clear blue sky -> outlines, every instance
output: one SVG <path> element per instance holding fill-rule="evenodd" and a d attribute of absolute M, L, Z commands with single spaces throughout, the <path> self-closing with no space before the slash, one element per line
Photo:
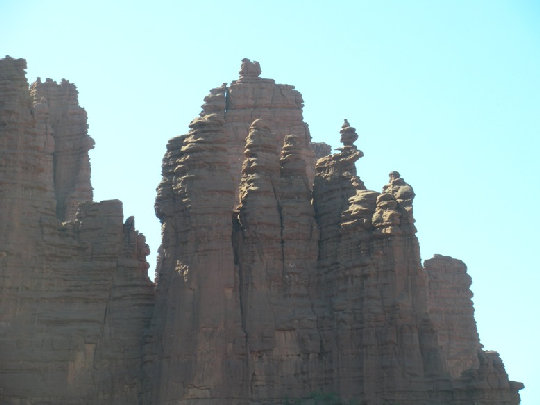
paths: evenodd
<path fill-rule="evenodd" d="M 540 65 L 540 2 L 531 0 L 483 1 L 218 1 L 190 2 L 174 1 L 0 1 L 0 55 L 27 58 L 29 82 L 37 77 L 66 78 L 79 87 L 81 104 L 88 112 L 91 136 L 97 141 L 91 156 L 95 200 L 118 198 L 124 202 L 125 216 L 135 215 L 136 227 L 147 235 L 152 251 L 152 269 L 159 240 L 159 224 L 153 215 L 154 191 L 160 179 L 161 160 L 168 138 L 187 132 L 190 120 L 197 115 L 208 89 L 235 79 L 243 56 L 260 61 L 263 75 L 294 86 L 305 96 L 304 115 L 315 141 L 324 141 L 337 147 L 342 120 L 346 117 L 361 135 L 357 143 L 366 156 L 358 162 L 359 174 L 370 189 L 381 190 L 391 170 L 398 170 L 416 190 L 415 210 L 423 260 L 438 252 L 465 260 L 472 278 L 478 328 L 485 348 L 500 351 L 510 378 L 527 384 L 522 393 L 523 405 L 540 405 L 540 354 L 536 347 L 540 337 L 538 321 L 540 277 L 538 255 L 539 233 Z"/>

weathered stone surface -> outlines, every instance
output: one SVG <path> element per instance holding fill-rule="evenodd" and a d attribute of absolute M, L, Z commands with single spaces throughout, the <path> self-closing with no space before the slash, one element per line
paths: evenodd
<path fill-rule="evenodd" d="M 308 398 L 311 392 L 333 392 L 342 397 L 368 404 L 457 404 L 469 397 L 486 404 L 495 395 L 482 388 L 484 379 L 494 375 L 500 380 L 499 388 L 506 399 L 517 395 L 517 386 L 509 383 L 494 360 L 478 350 L 478 343 L 473 341 L 460 362 L 463 373 L 458 376 L 438 329 L 448 333 L 452 319 L 430 314 L 434 301 L 429 298 L 428 273 L 421 266 L 412 207 L 414 191 L 396 171 L 381 193 L 366 190 L 356 171 L 355 163 L 364 154 L 354 145 L 359 136 L 346 119 L 341 130 L 342 149 L 332 156 L 328 145 L 310 144 L 308 128 L 301 120 L 301 96 L 290 86 L 276 85 L 272 80 L 260 78 L 260 65 L 244 59 L 239 80 L 212 90 L 187 136 L 173 139 L 168 146 L 156 208 L 163 225 L 163 240 L 158 271 L 157 301 L 151 363 L 162 372 L 148 374 L 154 381 L 149 403 L 282 403 L 285 398 Z M 208 308 L 213 308 L 214 326 L 204 324 Z M 198 281 L 185 288 L 191 273 Z M 313 171 L 314 156 L 321 157 Z M 182 277 L 175 276 L 180 264 Z M 485 359 L 481 368 L 478 356 Z M 209 352 L 214 360 L 210 368 Z"/>
<path fill-rule="evenodd" d="M 283 260 L 282 256 L 279 193 L 281 179 L 280 148 L 286 136 L 297 146 L 292 157 L 288 146 L 283 170 L 296 170 L 295 176 L 285 178 L 283 200 L 300 197 L 298 214 L 311 209 L 309 170 L 314 159 L 307 126 L 302 119 L 302 97 L 292 86 L 275 84 L 273 80 L 260 78 L 260 65 L 244 59 L 239 80 L 212 90 L 205 100 L 200 117 L 193 120 L 189 135 L 171 140 L 163 164 L 163 180 L 158 189 L 156 211 L 163 225 L 163 239 L 156 277 L 158 281 L 154 333 L 148 356 L 155 360 L 147 370 L 154 382 L 150 396 L 155 403 L 170 401 L 214 401 L 221 404 L 224 397 L 248 400 L 252 386 L 256 396 L 276 397 L 280 374 L 279 368 L 290 367 L 288 373 L 295 372 L 294 368 L 270 356 L 268 361 L 275 370 L 270 388 L 262 388 L 265 365 L 256 365 L 253 360 L 259 344 L 266 339 L 280 345 L 289 344 L 291 317 L 300 315 L 287 315 L 287 321 L 264 321 L 264 313 L 257 312 L 260 305 L 250 308 L 244 295 L 269 303 L 277 303 L 283 291 L 272 291 L 284 283 L 295 283 L 297 278 L 306 277 L 291 272 L 292 281 L 270 278 L 275 285 L 268 293 L 253 293 L 254 288 L 267 288 L 269 280 L 256 281 L 260 271 L 278 271 L 282 276 Z M 312 213 L 290 221 L 306 221 L 312 239 L 298 243 L 316 246 L 317 234 Z M 293 266 L 307 255 L 315 260 L 316 251 L 287 245 L 287 249 L 300 249 L 302 254 L 291 258 Z M 298 238 L 296 227 L 288 225 L 286 239 Z M 289 196 L 291 183 L 303 185 L 304 189 L 294 190 L 295 196 Z M 168 370 L 163 380 L 155 379 L 158 370 Z M 183 343 L 166 340 L 173 331 Z M 178 277 L 179 269 L 191 277 Z M 246 146 L 251 127 L 254 134 Z M 266 254 L 256 250 L 264 247 Z M 268 136 L 266 143 L 259 138 Z M 247 327 L 252 319 L 255 326 Z M 287 212 L 296 208 L 284 207 Z M 275 318 L 271 309 L 267 314 Z M 247 273 L 254 275 L 248 280 Z M 250 269 L 242 270 L 241 265 Z"/>
<path fill-rule="evenodd" d="M 521 382 L 509 381 L 508 376 L 505 371 L 503 363 L 498 353 L 493 351 L 482 351 L 478 353 L 479 365 L 464 372 L 459 379 L 454 381 L 454 388 L 453 392 L 454 404 L 465 405 L 471 404 L 488 405 L 504 405 L 519 404 L 520 398 L 518 391 L 525 387 Z"/>
<path fill-rule="evenodd" d="M 474 309 L 471 299 L 473 294 L 470 289 L 471 279 L 463 262 L 448 256 L 436 255 L 431 259 L 425 260 L 424 267 L 428 277 L 429 307 L 430 316 L 437 330 L 438 342 L 448 369 L 454 380 L 456 404 L 514 404 L 519 403 L 519 396 L 516 392 L 523 388 L 523 384 L 509 380 L 498 352 L 483 351 L 480 343 L 474 318 Z"/>
<path fill-rule="evenodd" d="M 309 129 L 302 117 L 303 98 L 301 94 L 290 85 L 276 84 L 274 80 L 259 77 L 260 67 L 257 62 L 252 63 L 244 59 L 242 70 L 255 73 L 240 76 L 239 80 L 233 81 L 225 90 L 225 98 L 222 113 L 225 119 L 224 128 L 226 137 L 230 139 L 229 151 L 231 170 L 236 188 L 240 183 L 240 176 L 245 142 L 250 126 L 255 119 L 264 119 L 272 131 L 276 145 L 282 145 L 285 135 L 293 134 L 299 136 L 304 142 L 309 143 L 310 139 Z M 307 162 L 313 161 L 313 151 L 309 148 L 303 148 L 303 159 Z"/>
<path fill-rule="evenodd" d="M 123 222 L 120 201 L 92 202 L 88 150 L 94 145 L 87 133 L 86 114 L 78 105 L 76 88 L 67 82 L 37 82 L 29 89 L 24 75 L 25 61 L 8 58 L 0 61 L 0 403 L 23 405 L 49 403 L 82 404 L 281 404 L 291 400 L 307 403 L 316 391 L 367 405 L 391 404 L 412 405 L 519 404 L 520 383 L 509 381 L 498 353 L 482 351 L 473 316 L 469 278 L 463 262 L 439 255 L 421 265 L 413 213 L 414 190 L 395 170 L 381 193 L 367 190 L 357 173 L 356 162 L 364 155 L 355 144 L 359 135 L 346 119 L 340 131 L 343 147 L 332 155 L 329 145 L 311 143 L 308 127 L 302 120 L 302 97 L 293 87 L 262 78 L 260 64 L 243 59 L 239 79 L 211 90 L 198 117 L 191 122 L 189 133 L 168 141 L 155 208 L 162 225 L 162 240 L 156 273 L 156 292 L 146 276 L 148 248 L 142 235 L 135 230 L 132 216 Z"/>
<path fill-rule="evenodd" d="M 479 365 L 478 353 L 482 347 L 480 343 L 474 318 L 474 308 L 471 300 L 472 294 L 470 287 L 472 281 L 466 270 L 465 264 L 461 261 L 447 256 L 435 255 L 432 259 L 426 260 L 424 266 L 428 278 L 429 288 L 429 312 L 438 334 L 438 341 L 440 345 L 450 373 L 454 378 L 459 377 L 463 371 L 470 369 L 477 369 Z"/>
<path fill-rule="evenodd" d="M 229 138 L 225 135 L 223 114 L 212 114 L 193 119 L 188 136 L 171 140 L 169 151 L 164 160 L 163 180 L 157 190 L 156 211 L 163 224 L 162 232 L 163 238 L 157 272 L 158 279 L 156 309 L 153 324 L 154 339 L 149 350 L 155 360 L 148 370 L 149 379 L 154 383 L 149 403 L 203 403 L 212 399 L 240 397 L 239 376 L 243 375 L 242 363 L 234 358 L 245 355 L 245 337 L 242 331 L 238 294 L 239 288 L 232 246 L 232 212 L 235 200 L 235 188 L 229 162 Z"/>
<path fill-rule="evenodd" d="M 51 80 L 28 87 L 24 72 L 26 65 L 23 59 L 0 59 L 0 231 L 0 396 L 0 404 L 64 403 L 69 404 L 103 403 L 134 404 L 142 390 L 141 353 L 144 329 L 148 324 L 153 302 L 153 288 L 148 278 L 146 257 L 149 252 L 143 236 L 134 230 L 132 217 L 123 225 L 122 204 L 118 201 L 92 203 L 88 151 L 94 143 L 86 133 L 86 114 L 78 105 L 75 87 L 64 81 L 59 85 Z"/>
<path fill-rule="evenodd" d="M 316 161 L 317 160 L 331 154 L 331 146 L 325 143 L 321 142 L 311 142 L 311 147 L 314 153 Z"/>
<path fill-rule="evenodd" d="M 277 403 L 285 397 L 293 398 L 301 396 L 312 389 L 314 380 L 313 371 L 317 370 L 320 339 L 309 293 L 310 272 L 316 264 L 318 233 L 310 201 L 311 195 L 306 174 L 306 164 L 302 159 L 303 151 L 308 145 L 295 135 L 286 135 L 280 158 L 272 132 L 263 120 L 258 119 L 253 122 L 247 139 L 240 191 L 241 196 L 238 217 L 238 225 L 234 232 L 235 243 L 240 281 L 242 324 L 246 337 L 250 400 Z"/>
<path fill-rule="evenodd" d="M 392 180 L 381 194 L 366 189 L 356 174 L 354 161 L 363 154 L 353 145 L 358 136 L 346 119 L 341 131 L 344 146 L 340 152 L 318 162 L 314 191 L 314 200 L 321 233 L 319 257 L 320 295 L 325 295 L 328 307 L 321 318 L 321 324 L 325 325 L 326 357 L 326 374 L 333 376 L 329 389 L 349 399 L 361 399 L 370 403 L 389 401 L 410 404 L 441 400 L 442 397 L 431 397 L 429 387 L 439 383 L 433 380 L 433 374 L 443 381 L 441 388 L 448 389 L 451 382 L 445 381 L 445 373 L 437 356 L 436 335 L 427 317 L 425 289 L 425 278 L 421 270 L 417 241 L 413 231 L 401 217 L 408 214 L 393 195 L 397 193 L 392 184 L 396 182 L 402 187 L 407 187 L 403 181 Z M 393 225 L 392 232 L 382 231 Z"/>
<path fill-rule="evenodd" d="M 36 125 L 46 128 L 51 132 L 54 142 L 53 164 L 54 168 L 54 183 L 58 218 L 62 220 L 73 219 L 79 202 L 92 200 L 92 188 L 90 182 L 90 166 L 88 152 L 94 145 L 93 139 L 87 135 L 87 118 L 86 111 L 78 105 L 78 93 L 74 85 L 65 80 L 59 85 L 51 79 L 46 79 L 45 84 L 39 79 L 30 86 L 30 93 L 34 104 L 39 111 Z"/>

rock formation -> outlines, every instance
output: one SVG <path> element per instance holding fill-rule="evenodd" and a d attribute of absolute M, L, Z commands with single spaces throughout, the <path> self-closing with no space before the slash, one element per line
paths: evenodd
<path fill-rule="evenodd" d="M 297 397 L 310 388 L 314 378 L 312 369 L 316 362 L 319 350 L 319 336 L 309 293 L 310 272 L 316 264 L 318 233 L 310 201 L 311 196 L 301 149 L 307 143 L 295 135 L 287 135 L 280 155 L 271 130 L 262 120 L 258 119 L 253 122 L 247 138 L 240 190 L 240 203 L 233 236 L 240 278 L 240 307 L 246 340 L 248 389 L 252 400 L 277 402 L 284 397 Z"/>
<path fill-rule="evenodd" d="M 469 286 L 457 277 L 450 278 L 452 295 L 438 294 L 443 287 L 433 281 L 431 260 L 425 270 L 421 265 L 412 208 L 414 192 L 397 171 L 390 173 L 390 180 L 381 193 L 366 190 L 356 171 L 355 162 L 364 155 L 354 144 L 359 137 L 346 119 L 341 130 L 342 149 L 332 156 L 325 144 L 311 144 L 308 130 L 301 116 L 301 96 L 291 88 L 260 77 L 260 64 L 243 59 L 239 80 L 210 91 L 200 117 L 193 120 L 189 135 L 172 139 L 164 160 L 163 176 L 155 206 L 163 225 L 163 242 L 157 274 L 157 304 L 154 319 L 149 395 L 150 403 L 279 403 L 286 398 L 304 399 L 312 392 L 331 392 L 369 404 L 397 402 L 403 404 L 461 403 L 471 399 L 488 404 L 496 398 L 481 381 L 488 374 L 498 376 L 501 403 L 517 403 L 517 385 L 510 384 L 492 354 L 482 352 L 475 329 L 471 302 L 460 298 L 470 296 Z M 457 325 L 473 334 L 458 344 L 456 335 L 448 336 Z M 454 317 L 441 312 L 450 311 L 448 301 L 460 306 Z M 314 156 L 321 157 L 313 170 Z"/>
<path fill-rule="evenodd" d="M 498 353 L 493 351 L 483 351 L 479 339 L 474 318 L 474 309 L 472 304 L 471 279 L 467 273 L 465 264 L 461 261 L 447 256 L 435 255 L 432 259 L 426 260 L 424 265 L 428 280 L 429 308 L 430 316 L 437 330 L 438 342 L 449 372 L 454 379 L 454 403 L 459 404 L 483 403 L 490 404 L 510 404 L 519 402 L 518 391 L 524 387 L 521 383 L 508 380 L 502 361 Z"/>
<path fill-rule="evenodd" d="M 87 134 L 86 113 L 78 106 L 76 89 L 72 84 L 38 81 L 29 88 L 24 75 L 25 61 L 8 58 L 0 61 L 0 203 L 1 250 L 0 255 L 0 403 L 13 404 L 62 403 L 75 404 L 262 404 L 309 403 L 320 393 L 367 405 L 392 404 L 413 405 L 518 404 L 522 384 L 509 381 L 498 353 L 483 351 L 475 326 L 469 279 L 463 262 L 439 255 L 421 264 L 413 212 L 414 189 L 394 170 L 380 193 L 366 189 L 355 166 L 364 153 L 357 148 L 358 134 L 346 119 L 340 129 L 342 146 L 334 155 L 327 144 L 313 143 L 302 117 L 303 98 L 293 87 L 262 78 L 260 64 L 243 59 L 239 79 L 211 90 L 187 134 L 168 141 L 154 210 L 162 224 L 162 238 L 154 287 L 146 277 L 148 248 L 132 217 L 123 222 L 120 201 L 92 202 L 88 151 L 94 144 Z"/>
<path fill-rule="evenodd" d="M 36 82 L 31 85 L 30 92 L 34 104 L 42 116 L 39 124 L 50 132 L 54 141 L 53 164 L 57 217 L 63 220 L 73 218 L 79 201 L 92 201 L 92 188 L 90 182 L 90 168 L 88 152 L 94 145 L 93 139 L 87 135 L 87 120 L 86 111 L 78 105 L 77 91 L 74 85 L 65 80 L 59 85 L 49 78 L 43 84 L 39 77 Z"/>
<path fill-rule="evenodd" d="M 0 61 L 0 309 L 0 404 L 79 404 L 100 403 L 135 404 L 142 388 L 141 369 L 143 336 L 153 307 L 153 288 L 147 276 L 146 256 L 149 252 L 143 236 L 134 229 L 132 218 L 123 223 L 122 205 L 120 201 L 91 202 L 92 194 L 88 153 L 94 142 L 87 134 L 86 112 L 78 106 L 76 88 L 64 80 L 59 85 L 48 78 L 45 83 L 37 82 L 29 88 L 25 76 L 26 61 L 7 57 Z"/>
<path fill-rule="evenodd" d="M 435 255 L 435 257 L 424 262 L 424 266 L 428 279 L 429 286 L 428 290 L 429 310 L 431 319 L 437 329 L 438 343 L 447 362 L 448 369 L 453 378 L 458 378 L 466 369 L 476 369 L 480 366 L 477 354 L 482 348 L 479 339 L 474 318 L 474 310 L 471 299 L 472 295 L 470 287 L 472 281 L 466 270 L 465 263 L 447 256 Z"/>

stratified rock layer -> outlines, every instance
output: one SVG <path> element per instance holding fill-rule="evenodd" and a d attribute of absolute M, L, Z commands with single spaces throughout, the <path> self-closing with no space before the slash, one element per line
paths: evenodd
<path fill-rule="evenodd" d="M 93 139 L 87 135 L 87 120 L 86 111 L 78 105 L 78 93 L 74 85 L 63 79 L 60 85 L 48 78 L 44 84 L 39 79 L 31 85 L 30 92 L 35 109 L 39 111 L 36 118 L 36 124 L 50 133 L 54 142 L 53 164 L 54 170 L 54 181 L 57 217 L 62 220 L 73 219 L 79 202 L 92 200 L 92 188 L 90 182 L 90 168 L 88 152 L 94 145 Z"/>
<path fill-rule="evenodd" d="M 295 398 L 310 390 L 316 377 L 320 339 L 317 329 L 316 317 L 312 308 L 309 292 L 310 288 L 310 272 L 316 264 L 318 232 L 310 202 L 311 197 L 301 147 L 307 145 L 295 135 L 287 135 L 280 155 L 271 130 L 263 120 L 258 119 L 253 122 L 247 139 L 240 190 L 240 205 L 238 209 L 237 225 L 233 231 L 240 281 L 242 324 L 246 337 L 246 344 L 250 399 L 258 401 L 278 401 L 284 397 Z"/>
<path fill-rule="evenodd" d="M 302 96 L 291 86 L 277 85 L 272 80 L 260 78 L 260 64 L 243 59 L 239 80 L 212 90 L 205 100 L 200 117 L 191 122 L 189 134 L 170 140 L 163 163 L 163 180 L 158 189 L 156 211 L 164 229 L 157 275 L 158 285 L 151 340 L 148 350 L 146 403 L 158 404 L 279 404 L 288 399 L 308 400 L 312 392 L 329 393 L 364 404 L 466 404 L 519 404 L 519 383 L 510 383 L 496 354 L 481 351 L 474 324 L 469 286 L 464 271 L 443 271 L 436 276 L 437 258 L 421 265 L 413 213 L 414 190 L 396 171 L 390 173 L 390 180 L 381 193 L 367 190 L 356 172 L 356 163 L 364 154 L 354 145 L 359 136 L 346 119 L 341 129 L 342 148 L 332 156 L 327 145 L 310 143 L 310 136 L 302 117 Z M 453 314 L 450 302 L 460 307 Z M 314 156 L 321 157 L 314 168 Z M 469 333 L 457 339 L 461 330 Z"/>
<path fill-rule="evenodd" d="M 466 370 L 479 368 L 479 361 L 477 354 L 482 348 L 479 339 L 474 318 L 474 308 L 471 300 L 472 294 L 470 287 L 472 281 L 463 262 L 447 256 L 436 255 L 432 259 L 426 260 L 424 266 L 428 277 L 429 287 L 429 308 L 430 316 L 437 329 L 438 342 L 442 349 L 449 371 L 453 377 L 457 378 Z"/>
<path fill-rule="evenodd" d="M 228 140 L 223 130 L 224 123 L 223 114 L 211 114 L 192 120 L 190 133 L 186 137 L 171 141 L 168 155 L 172 160 L 170 167 L 165 157 L 164 178 L 158 190 L 156 211 L 163 223 L 163 241 L 156 275 L 158 279 L 156 308 L 153 327 L 155 347 L 151 351 L 151 356 L 156 358 L 148 375 L 155 384 L 150 403 L 165 403 L 183 400 L 199 399 L 203 402 L 216 397 L 216 393 L 227 398 L 238 397 L 237 372 L 243 372 L 234 358 L 245 353 L 243 348 L 245 337 L 241 331 L 241 312 L 233 310 L 239 306 L 238 283 L 231 240 L 232 230 L 232 209 L 235 199 L 235 187 L 229 167 Z"/>
<path fill-rule="evenodd" d="M 297 352 L 289 353 L 278 345 L 288 345 L 289 338 L 296 339 L 290 325 L 308 309 L 278 319 L 278 309 L 261 313 L 258 308 L 279 305 L 285 283 L 302 283 L 302 268 L 310 268 L 309 262 L 302 260 L 307 254 L 313 264 L 316 258 L 317 231 L 311 210 L 309 185 L 313 176 L 313 157 L 307 125 L 302 120 L 302 97 L 292 86 L 278 85 L 272 80 L 259 78 L 260 67 L 244 59 L 239 80 L 212 90 L 205 100 L 200 117 L 190 124 L 190 134 L 170 140 L 163 166 L 163 180 L 158 188 L 156 211 L 163 225 L 163 239 L 156 277 L 158 284 L 153 331 L 155 336 L 149 350 L 150 364 L 148 374 L 153 386 L 149 397 L 154 404 L 177 401 L 181 403 L 210 402 L 223 403 L 223 397 L 236 401 L 249 400 L 248 392 L 253 392 L 253 398 L 280 398 L 284 392 L 279 388 L 285 377 L 297 371 L 283 358 L 296 356 Z M 284 251 L 296 248 L 285 245 L 284 239 L 299 238 L 301 243 L 311 244 L 311 250 L 296 256 L 289 254 L 291 267 L 303 262 L 299 270 L 291 269 L 291 276 L 284 274 Z M 298 171 L 295 176 L 285 176 L 282 192 L 280 188 L 281 176 L 280 149 L 286 137 L 290 135 L 283 170 Z M 303 204 L 297 212 L 305 217 L 293 218 L 296 208 L 281 207 L 279 200 L 299 197 Z M 310 242 L 297 235 L 294 221 L 308 221 Z M 291 182 L 304 185 L 290 196 Z M 286 226 L 280 219 L 284 209 L 289 218 Z M 312 316 L 312 327 L 294 325 L 312 331 L 316 330 Z M 284 353 L 271 356 L 275 346 Z M 295 396 L 304 391 L 295 388 Z M 303 296 L 309 295 L 305 285 Z M 270 285 L 272 291 L 262 291 Z"/>
<path fill-rule="evenodd" d="M 341 130 L 344 146 L 339 153 L 320 160 L 317 164 L 317 174 L 313 193 L 321 234 L 319 255 L 320 295 L 325 296 L 327 305 L 321 317 L 326 343 L 326 374 L 332 376 L 328 389 L 348 399 L 361 399 L 369 403 L 395 402 L 405 404 L 415 404 L 446 399 L 444 394 L 434 397 L 430 394 L 431 386 L 447 391 L 451 384 L 446 380 L 442 361 L 438 358 L 436 335 L 428 317 L 425 278 L 420 262 L 418 245 L 409 211 L 414 195 L 411 189 L 397 173 L 391 174 L 390 184 L 385 186 L 381 194 L 366 190 L 356 174 L 354 163 L 363 154 L 353 145 L 358 136 L 346 120 Z"/>
<path fill-rule="evenodd" d="M 189 133 L 169 140 L 154 209 L 163 226 L 155 289 L 146 276 L 148 247 L 143 236 L 135 230 L 133 216 L 123 222 L 121 201 L 92 202 L 88 151 L 94 143 L 87 133 L 86 113 L 78 104 L 76 87 L 68 82 L 38 81 L 29 88 L 24 76 L 25 60 L 8 58 L 0 60 L 0 335 L 0 403 L 12 405 L 57 404 L 170 404 L 199 405 L 313 403 L 314 397 L 327 395 L 366 405 L 517 405 L 522 384 L 509 380 L 497 352 L 482 351 L 475 325 L 469 279 L 463 262 L 439 255 L 421 265 L 413 213 L 414 189 L 394 170 L 380 193 L 366 189 L 355 168 L 363 153 L 356 145 L 357 132 L 346 119 L 340 130 L 342 146 L 334 155 L 327 144 L 313 143 L 302 117 L 303 98 L 293 87 L 262 78 L 260 64 L 243 59 L 239 79 L 211 90 L 198 117 L 191 121 Z"/>
<path fill-rule="evenodd" d="M 94 143 L 86 132 L 86 113 L 78 106 L 76 87 L 64 81 L 59 85 L 49 79 L 45 83 L 35 82 L 29 90 L 24 73 L 27 64 L 21 59 L 6 58 L 0 61 L 0 309 L 0 404 L 81 404 L 98 403 L 135 404 L 142 388 L 141 358 L 144 329 L 148 323 L 153 303 L 153 288 L 148 279 L 146 256 L 149 252 L 143 236 L 134 230 L 132 218 L 123 223 L 122 205 L 120 201 L 92 202 L 88 150 Z"/>
<path fill-rule="evenodd" d="M 424 264 L 429 284 L 429 310 L 431 318 L 437 330 L 438 342 L 444 360 L 451 375 L 454 379 L 454 404 L 510 404 L 519 403 L 519 396 L 518 391 L 524 387 L 520 382 L 509 381 L 502 361 L 498 353 L 493 351 L 483 351 L 479 339 L 474 318 L 474 309 L 471 299 L 473 294 L 470 289 L 471 279 L 467 273 L 465 264 L 461 261 L 447 256 L 435 255 L 432 259 L 426 260 Z"/>

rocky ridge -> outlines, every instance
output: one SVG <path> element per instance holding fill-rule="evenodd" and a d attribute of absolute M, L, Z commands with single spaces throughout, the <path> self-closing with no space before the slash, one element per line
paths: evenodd
<path fill-rule="evenodd" d="M 155 208 L 163 229 L 155 286 L 146 278 L 148 248 L 142 235 L 135 230 L 133 217 L 123 221 L 120 201 L 92 202 L 88 151 L 94 144 L 87 134 L 86 113 L 78 105 L 76 87 L 67 82 L 39 81 L 28 87 L 23 59 L 0 59 L 0 224 L 2 248 L 0 255 L 0 403 L 13 404 L 61 403 L 72 404 L 281 404 L 290 401 L 308 403 L 315 393 L 326 393 L 361 404 L 518 404 L 522 384 L 509 381 L 498 353 L 483 351 L 475 325 L 469 279 L 463 262 L 439 255 L 421 264 L 413 212 L 414 189 L 394 170 L 380 193 L 366 189 L 355 168 L 363 153 L 356 145 L 358 134 L 346 119 L 340 131 L 343 146 L 333 155 L 328 145 L 313 142 L 302 116 L 303 97 L 293 87 L 262 78 L 260 64 L 243 59 L 239 79 L 211 90 L 198 117 L 191 122 L 189 133 L 168 141 Z"/>
<path fill-rule="evenodd" d="M 143 235 L 134 230 L 132 217 L 123 223 L 122 203 L 118 201 L 92 202 L 88 152 L 94 141 L 87 135 L 86 112 L 78 106 L 76 87 L 65 81 L 58 84 L 49 79 L 44 83 L 36 82 L 29 88 L 25 78 L 26 61 L 7 57 L 0 64 L 0 257 L 0 404 L 41 404 L 136 403 L 142 387 L 141 360 L 144 331 L 150 319 L 153 303 L 153 288 L 148 278 L 146 257 L 149 252 Z"/>

